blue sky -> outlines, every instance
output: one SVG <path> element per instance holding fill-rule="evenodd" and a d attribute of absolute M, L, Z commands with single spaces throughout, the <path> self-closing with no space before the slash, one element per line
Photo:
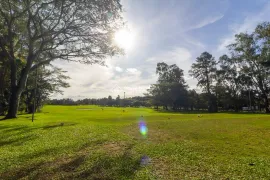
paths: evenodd
<path fill-rule="evenodd" d="M 119 93 L 121 97 L 125 91 L 127 96 L 143 95 L 151 84 L 156 82 L 157 78 L 155 74 L 155 70 L 157 62 L 165 62 L 169 64 L 176 64 L 184 70 L 186 80 L 190 88 L 194 88 L 200 91 L 196 86 L 196 80 L 189 77 L 188 72 L 191 65 L 202 52 L 207 51 L 213 54 L 216 59 L 226 52 L 226 45 L 230 44 L 234 39 L 234 34 L 241 32 L 249 32 L 253 30 L 259 22 L 270 21 L 270 0 L 122 0 L 124 11 L 124 17 L 130 31 L 134 36 L 134 44 L 132 48 L 128 50 L 124 56 L 113 57 L 106 60 L 107 67 L 103 67 L 96 65 L 84 65 L 76 63 L 56 62 L 54 64 L 67 70 L 68 74 L 71 78 L 69 82 L 71 87 L 64 90 L 64 95 L 53 95 L 57 98 L 71 98 L 76 99 L 83 98 L 104 97 L 111 95 L 115 98 Z"/>

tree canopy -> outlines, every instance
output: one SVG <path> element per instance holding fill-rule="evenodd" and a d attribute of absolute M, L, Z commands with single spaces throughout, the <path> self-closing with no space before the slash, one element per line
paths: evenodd
<path fill-rule="evenodd" d="M 108 56 L 112 56 L 123 52 L 112 41 L 114 32 L 122 26 L 122 19 L 121 15 L 122 7 L 119 0 L 101 0 L 97 1 L 73 0 L 11 0 L 7 1 L 2 1 L 0 5 L 0 44 L 1 52 L 4 57 L 2 61 L 10 70 L 10 82 L 11 94 L 9 100 L 9 109 L 6 118 L 12 118 L 16 117 L 17 112 L 21 95 L 25 88 L 27 81 L 28 75 L 38 67 L 48 64 L 52 61 L 58 59 L 70 61 L 76 61 L 88 64 L 104 64 L 104 59 Z M 19 70 L 18 60 L 22 65 Z"/>

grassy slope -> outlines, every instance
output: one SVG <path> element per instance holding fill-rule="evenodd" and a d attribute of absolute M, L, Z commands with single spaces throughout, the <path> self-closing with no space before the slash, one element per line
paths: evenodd
<path fill-rule="evenodd" d="M 104 108 L 103 112 L 100 107 L 90 106 L 46 106 L 41 113 L 37 114 L 36 121 L 32 123 L 29 115 L 23 115 L 15 120 L 0 121 L 0 179 L 13 179 L 17 178 L 40 179 L 121 179 L 270 179 L 270 159 L 269 155 L 270 143 L 270 116 L 264 115 L 238 114 L 205 114 L 199 119 L 196 114 L 179 114 L 154 112 L 153 110 L 140 108 L 126 108 L 124 113 L 121 108 Z M 138 129 L 138 119 L 143 115 L 149 129 L 147 139 L 140 136 Z M 140 166 L 140 158 L 145 155 L 149 156 L 152 160 L 148 166 Z M 83 110 L 83 108 L 91 108 L 91 110 Z"/>

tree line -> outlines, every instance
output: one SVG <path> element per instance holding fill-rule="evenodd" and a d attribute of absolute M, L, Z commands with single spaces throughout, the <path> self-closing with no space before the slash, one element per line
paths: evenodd
<path fill-rule="evenodd" d="M 189 89 L 184 77 L 184 71 L 175 64 L 169 65 L 164 62 L 157 63 L 156 71 L 158 78 L 157 82 L 151 85 L 144 97 L 143 103 L 136 100 L 132 101 L 125 100 L 127 106 L 132 106 L 137 103 L 143 106 L 155 106 L 158 110 L 159 106 L 166 110 L 170 109 L 177 111 L 207 110 L 208 112 L 229 111 L 233 111 L 237 112 L 243 110 L 261 111 L 270 112 L 269 106 L 270 96 L 269 97 L 270 89 L 270 23 L 266 22 L 258 25 L 252 33 L 240 33 L 235 35 L 235 40 L 232 44 L 228 45 L 228 53 L 216 59 L 208 52 L 204 52 L 198 57 L 192 65 L 189 71 L 190 76 L 198 80 L 197 86 L 201 89 L 198 93 L 193 89 Z M 110 95 L 108 98 L 99 99 L 79 100 L 75 104 L 92 104 L 112 106 L 124 106 L 119 99 L 113 100 Z"/>
<path fill-rule="evenodd" d="M 156 71 L 159 77 L 157 83 L 152 85 L 148 91 L 149 94 L 152 98 L 152 104 L 156 106 L 162 106 L 166 109 L 170 107 L 175 110 L 180 109 L 189 110 L 198 109 L 206 109 L 210 112 L 216 112 L 219 110 L 230 110 L 239 111 L 244 107 L 248 107 L 249 110 L 263 110 L 267 113 L 270 113 L 269 100 L 270 102 L 270 26 L 270 22 L 265 22 L 258 25 L 252 33 L 240 33 L 235 35 L 235 40 L 232 44 L 228 45 L 228 54 L 223 54 L 217 61 L 209 52 L 203 52 L 192 65 L 189 71 L 190 76 L 198 80 L 197 86 L 201 88 L 201 92 L 197 92 L 189 89 L 185 81 L 183 70 L 176 65 L 169 65 L 163 62 L 157 64 Z"/>
<path fill-rule="evenodd" d="M 150 97 L 146 96 L 140 97 L 140 96 L 124 98 L 120 98 L 119 94 L 114 100 L 110 94 L 108 97 L 100 98 L 87 98 L 78 100 L 74 100 L 69 98 L 59 99 L 53 99 L 46 101 L 46 104 L 53 105 L 97 105 L 101 106 L 120 107 L 149 107 L 153 105 L 150 102 Z"/>

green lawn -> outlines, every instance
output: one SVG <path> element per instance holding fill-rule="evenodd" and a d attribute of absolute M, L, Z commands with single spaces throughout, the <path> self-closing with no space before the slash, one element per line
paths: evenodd
<path fill-rule="evenodd" d="M 270 179 L 270 116 L 266 115 L 220 113 L 216 114 L 203 114 L 203 117 L 199 117 L 195 114 L 165 113 L 156 112 L 150 109 L 142 108 L 125 108 L 125 113 L 122 108 L 113 108 L 105 107 L 104 110 L 96 106 L 45 106 L 42 113 L 37 114 L 34 123 L 31 122 L 31 115 L 22 115 L 17 119 L 0 121 L 0 179 L 118 179 L 230 179 Z M 139 133 L 138 122 L 142 115 L 149 129 L 146 139 Z M 141 165 L 141 159 L 145 155 L 152 160 L 146 165 Z"/>

